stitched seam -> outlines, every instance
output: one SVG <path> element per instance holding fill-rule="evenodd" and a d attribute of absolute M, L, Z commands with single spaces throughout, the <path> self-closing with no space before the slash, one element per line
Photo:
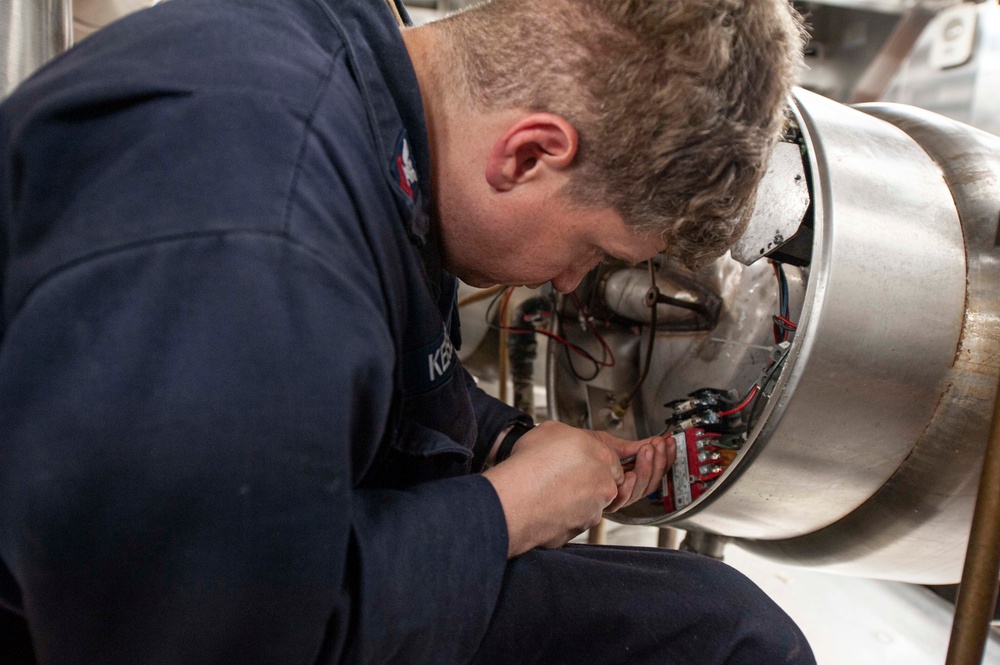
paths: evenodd
<path fill-rule="evenodd" d="M 339 53 L 339 50 L 331 56 L 331 64 L 325 76 L 310 110 L 309 114 L 303 125 L 303 133 L 296 161 L 290 179 L 282 226 L 283 232 L 287 237 L 290 233 L 291 218 L 293 209 L 293 202 L 299 177 L 305 157 L 309 138 L 312 133 L 313 122 L 321 102 L 327 94 L 337 62 L 333 62 Z"/>
<path fill-rule="evenodd" d="M 116 254 L 124 254 L 144 248 L 191 240 L 240 236 L 270 238 L 300 249 L 331 274 L 335 272 L 332 265 L 323 254 L 313 247 L 280 232 L 239 229 L 219 229 L 219 230 L 187 232 L 173 235 L 159 236 L 114 246 L 80 256 L 59 265 L 44 274 L 29 287 L 25 294 L 13 309 L 7 323 L 8 329 L 37 290 L 60 275 L 73 269 Z"/>
<path fill-rule="evenodd" d="M 321 9 L 337 32 L 348 55 L 348 61 L 354 75 L 355 81 L 363 99 L 366 115 L 371 133 L 380 157 L 388 154 L 378 129 L 379 123 L 374 114 L 371 96 L 358 67 L 358 59 L 344 28 L 331 9 L 320 0 L 312 0 Z M 380 164 L 380 171 L 387 180 L 391 186 L 394 182 L 386 164 Z"/>

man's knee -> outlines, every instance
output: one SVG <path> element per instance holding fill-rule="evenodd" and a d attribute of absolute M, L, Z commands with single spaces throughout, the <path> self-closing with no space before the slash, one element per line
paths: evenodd
<path fill-rule="evenodd" d="M 728 631 L 720 631 L 720 636 L 729 643 L 729 654 L 724 661 L 727 665 L 759 665 L 764 663 L 779 665 L 815 665 L 815 660 L 806 638 L 795 622 L 758 586 L 741 572 L 725 563 L 704 557 L 698 557 L 698 561 L 692 562 L 692 567 L 711 579 L 720 596 L 719 598 L 729 609 L 720 619 L 728 624 Z"/>

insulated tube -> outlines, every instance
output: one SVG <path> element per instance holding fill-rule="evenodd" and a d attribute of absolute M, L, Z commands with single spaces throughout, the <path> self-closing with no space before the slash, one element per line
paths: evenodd
<path fill-rule="evenodd" d="M 72 43 L 72 0 L 5 0 L 0 6 L 0 99 L 4 98 L 22 81 L 47 61 L 66 50 Z"/>
<path fill-rule="evenodd" d="M 531 331 L 515 333 L 508 338 L 509 360 L 514 395 L 513 406 L 534 419 L 535 414 L 534 401 L 534 363 L 537 356 L 537 341 L 536 322 L 551 315 L 552 303 L 550 298 L 543 296 L 534 296 L 521 303 L 515 312 L 513 329 Z"/>

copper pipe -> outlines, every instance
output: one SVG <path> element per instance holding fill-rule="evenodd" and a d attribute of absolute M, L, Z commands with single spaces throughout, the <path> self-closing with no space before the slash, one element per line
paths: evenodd
<path fill-rule="evenodd" d="M 675 550 L 679 549 L 682 538 L 682 532 L 677 529 L 670 527 L 661 527 L 658 534 L 657 547 L 662 548 Z"/>
<path fill-rule="evenodd" d="M 498 399 L 508 405 L 509 404 L 507 382 L 509 371 L 509 335 L 508 331 L 509 323 L 509 311 L 501 306 L 499 314 L 499 326 L 498 371 Z M 499 287 L 506 290 L 507 287 Z M 511 291 L 513 291 L 513 287 L 509 287 Z"/>
<path fill-rule="evenodd" d="M 606 544 L 607 540 L 606 536 L 607 532 L 607 520 L 603 519 L 595 526 L 588 531 L 588 544 L 595 545 L 602 545 Z"/>
<path fill-rule="evenodd" d="M 984 458 L 961 583 L 959 588 L 946 665 L 979 665 L 982 661 L 987 637 L 996 604 L 1000 566 L 1000 390 L 994 406 L 990 435 Z"/>

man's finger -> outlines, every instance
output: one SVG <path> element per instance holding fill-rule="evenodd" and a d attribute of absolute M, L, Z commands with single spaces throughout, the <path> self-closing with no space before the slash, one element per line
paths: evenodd
<path fill-rule="evenodd" d="M 646 445 L 638 451 L 635 469 L 637 480 L 628 504 L 633 503 L 649 493 L 646 489 L 650 482 L 654 469 L 654 448 L 650 445 Z"/>
<path fill-rule="evenodd" d="M 612 460 L 611 469 L 612 475 L 616 484 L 620 489 L 625 480 L 625 471 L 623 468 L 623 464 L 618 459 Z"/>
<path fill-rule="evenodd" d="M 605 508 L 605 512 L 614 512 L 628 503 L 636 483 L 636 477 L 634 473 L 630 472 L 626 475 L 624 482 L 619 485 L 619 489 L 617 497 Z"/>
<path fill-rule="evenodd" d="M 653 446 L 654 452 L 654 456 L 652 470 L 646 490 L 646 494 L 654 492 L 660 485 L 664 473 L 668 465 L 668 445 L 666 441 L 659 437 L 655 437 Z"/>

